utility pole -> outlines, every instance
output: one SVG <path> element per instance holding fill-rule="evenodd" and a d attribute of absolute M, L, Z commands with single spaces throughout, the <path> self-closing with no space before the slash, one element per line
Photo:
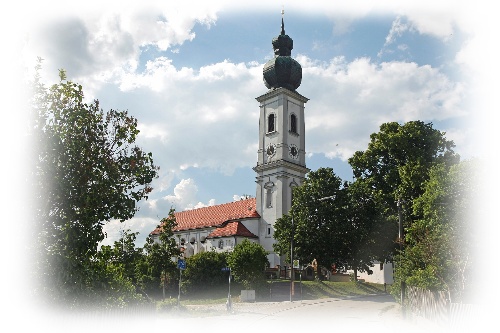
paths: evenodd
<path fill-rule="evenodd" d="M 403 200 L 399 199 L 398 199 L 397 203 L 398 211 L 398 215 L 399 225 L 398 223 L 399 231 L 398 229 L 399 244 L 400 256 L 402 255 L 403 251 L 403 236 L 404 238 L 403 229 L 402 213 L 402 209 L 401 207 L 404 202 Z M 400 295 L 400 299 L 402 310 L 402 315 L 404 319 L 405 317 L 405 293 L 406 285 L 404 280 L 402 277 L 400 286 L 401 290 Z"/>
<path fill-rule="evenodd" d="M 293 250 L 294 230 L 294 222 L 293 211 L 291 211 L 292 224 L 291 233 L 291 239 L 290 258 L 290 262 L 291 266 L 290 275 L 291 273 L 290 281 L 291 285 L 290 286 L 290 302 L 294 301 L 293 300 L 294 288 L 294 277 L 293 258 Z"/>

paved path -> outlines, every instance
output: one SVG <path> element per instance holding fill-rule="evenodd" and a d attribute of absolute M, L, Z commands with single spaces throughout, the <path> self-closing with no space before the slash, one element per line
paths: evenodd
<path fill-rule="evenodd" d="M 334 332 L 338 330 L 349 330 L 375 332 L 394 332 L 404 328 L 404 333 L 415 332 L 439 332 L 440 328 L 428 322 L 411 322 L 402 318 L 400 306 L 391 295 L 370 295 L 346 298 L 331 298 L 316 300 L 244 303 L 234 303 L 232 313 L 227 312 L 225 305 L 221 304 L 217 305 L 189 306 L 190 310 L 194 310 L 197 315 L 189 318 L 175 317 L 157 319 L 164 325 L 175 325 L 183 328 L 186 323 L 190 327 L 196 328 L 203 327 L 226 327 L 219 332 L 234 331 L 242 332 L 253 331 L 270 330 L 274 332 L 300 331 L 309 326 L 313 332 Z"/>

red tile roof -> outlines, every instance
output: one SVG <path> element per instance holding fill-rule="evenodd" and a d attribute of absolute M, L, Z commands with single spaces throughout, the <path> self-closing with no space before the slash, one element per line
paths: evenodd
<path fill-rule="evenodd" d="M 254 238 L 259 238 L 247 229 L 241 222 L 237 221 L 229 221 L 225 226 L 217 228 L 208 235 L 207 238 L 225 237 L 230 236 L 238 236 Z"/>
<path fill-rule="evenodd" d="M 211 206 L 190 210 L 175 213 L 175 215 L 177 226 L 173 231 L 178 231 L 211 227 L 216 227 L 220 226 L 225 222 L 233 220 L 238 220 L 250 218 L 260 218 L 260 216 L 256 210 L 256 198 L 248 198 L 250 199 L 241 200 L 229 203 Z M 157 228 L 149 234 L 159 234 L 160 230 Z"/>

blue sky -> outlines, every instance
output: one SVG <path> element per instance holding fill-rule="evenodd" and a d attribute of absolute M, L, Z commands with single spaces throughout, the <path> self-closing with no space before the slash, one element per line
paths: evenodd
<path fill-rule="evenodd" d="M 44 58 L 42 74 L 49 84 L 57 81 L 57 69 L 65 68 L 69 79 L 82 84 L 89 99 L 98 98 L 104 110 L 124 109 L 137 118 L 141 132 L 137 143 L 147 151 L 151 151 L 161 175 L 153 184 L 154 190 L 148 201 L 139 203 L 140 210 L 133 219 L 124 224 L 112 220 L 104 227 L 108 237 L 103 244 L 111 244 L 124 228 L 139 232 L 138 245 L 142 245 L 145 238 L 172 206 L 180 210 L 233 201 L 246 194 L 255 195 L 255 174 L 252 169 L 257 159 L 258 121 L 259 106 L 255 98 L 267 92 L 261 77 L 263 65 L 273 56 L 271 40 L 280 33 L 282 4 L 285 11 L 285 31 L 294 41 L 293 57 L 303 66 L 303 81 L 297 91 L 311 100 L 306 105 L 306 164 L 312 170 L 330 166 L 344 180 L 351 180 L 352 174 L 346 160 L 356 151 L 366 149 L 370 134 L 377 131 L 382 122 L 420 120 L 432 123 L 457 145 L 456 150 L 465 158 L 482 155 L 484 150 L 478 148 L 479 137 L 477 99 L 477 70 L 487 73 L 481 65 L 484 55 L 473 48 L 480 39 L 477 29 L 478 19 L 470 16 L 470 8 L 461 3 L 443 1 L 439 6 L 410 1 L 393 5 L 391 1 L 360 1 L 344 5 L 320 1 L 306 4 L 298 1 L 267 2 L 255 1 L 247 5 L 237 5 L 230 1 L 193 2 L 188 0 L 180 4 L 165 4 L 155 1 L 90 4 L 82 8 L 62 3 L 40 16 L 35 15 L 37 7 L 31 7 L 31 19 L 26 19 L 21 28 L 21 59 L 26 77 L 30 76 L 37 55 Z"/>

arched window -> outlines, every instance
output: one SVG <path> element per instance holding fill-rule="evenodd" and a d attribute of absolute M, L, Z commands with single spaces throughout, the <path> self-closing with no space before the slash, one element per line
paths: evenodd
<path fill-rule="evenodd" d="M 274 132 L 275 130 L 275 114 L 270 114 L 268 117 L 268 132 Z"/>
<path fill-rule="evenodd" d="M 266 196 L 265 200 L 266 204 L 266 208 L 271 208 L 272 206 L 272 189 L 274 185 L 272 182 L 267 182 L 264 186 L 264 187 L 266 190 Z"/>
<path fill-rule="evenodd" d="M 290 131 L 293 133 L 297 133 L 297 116 L 296 118 L 295 114 L 292 114 L 290 118 Z"/>

